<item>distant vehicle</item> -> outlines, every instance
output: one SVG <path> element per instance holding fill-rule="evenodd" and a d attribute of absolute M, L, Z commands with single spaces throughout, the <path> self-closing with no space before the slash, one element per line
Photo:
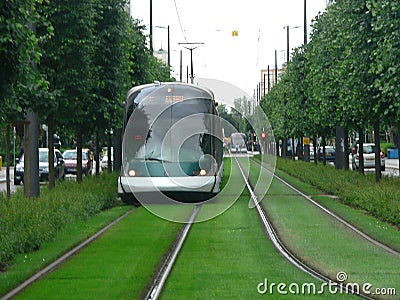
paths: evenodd
<path fill-rule="evenodd" d="M 102 169 L 107 169 L 108 167 L 108 152 L 107 147 L 104 151 L 104 154 L 101 160 L 101 164 L 100 164 Z M 113 147 L 111 147 L 111 163 L 113 163 Z"/>
<path fill-rule="evenodd" d="M 48 181 L 49 175 L 49 158 L 48 154 L 49 150 L 48 148 L 39 148 L 39 179 L 41 182 Z M 65 164 L 60 151 L 58 149 L 54 149 L 54 161 L 55 175 L 56 179 L 64 179 L 65 175 Z M 16 165 L 14 169 L 14 185 L 20 185 L 24 180 L 24 153 L 20 159 L 16 159 Z"/>
<path fill-rule="evenodd" d="M 373 143 L 363 143 L 363 148 L 364 168 L 366 169 L 371 168 L 375 168 L 375 144 Z M 351 162 L 352 160 L 352 169 L 354 170 L 359 169 L 360 165 L 359 157 L 360 153 L 359 151 L 360 149 L 358 141 L 356 141 L 352 147 Z M 383 152 L 380 152 L 381 166 L 381 170 L 385 172 L 385 161 Z"/>
<path fill-rule="evenodd" d="M 76 174 L 77 172 L 77 151 L 76 149 L 74 150 L 68 150 L 64 151 L 63 156 L 62 154 L 65 164 L 65 173 L 68 174 Z M 86 175 L 90 175 L 92 171 L 92 165 L 93 165 L 89 150 L 87 149 L 82 149 L 82 174 Z"/>
<path fill-rule="evenodd" d="M 310 160 L 314 160 L 315 154 L 314 148 L 313 144 L 310 144 Z"/>
<path fill-rule="evenodd" d="M 231 135 L 231 139 L 230 150 L 233 154 L 233 152 L 240 153 L 247 153 L 246 139 L 246 135 L 243 133 L 232 133 Z"/>
<path fill-rule="evenodd" d="M 331 162 L 335 163 L 335 150 L 333 146 L 325 146 L 325 158 L 326 162 Z M 318 161 L 323 161 L 323 147 L 320 147 L 318 150 L 317 157 L 318 155 Z"/>

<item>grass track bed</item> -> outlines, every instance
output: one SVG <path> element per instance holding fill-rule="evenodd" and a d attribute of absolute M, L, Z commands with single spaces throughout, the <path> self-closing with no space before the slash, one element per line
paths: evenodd
<path fill-rule="evenodd" d="M 289 284 L 296 283 L 300 285 L 311 282 L 319 286 L 320 282 L 299 270 L 283 259 L 278 253 L 267 238 L 262 228 L 255 209 L 248 209 L 249 196 L 245 191 L 237 202 L 228 210 L 218 217 L 206 222 L 194 224 L 187 241 L 184 245 L 177 262 L 162 294 L 161 299 L 263 299 L 272 295 L 258 293 L 257 286 L 267 278 L 268 282 L 283 283 Z M 294 295 L 279 295 L 275 289 L 273 295 L 274 299 L 293 299 Z M 308 298 L 320 299 L 322 295 L 307 295 Z M 213 209 L 212 205 L 202 206 L 202 210 Z M 235 167 L 232 176 L 240 176 Z M 338 298 L 331 295 L 324 294 L 324 298 Z M 343 295 L 345 299 L 352 298 L 352 296 Z"/>
<path fill-rule="evenodd" d="M 68 262 L 60 269 L 50 274 L 44 279 L 37 282 L 25 291 L 16 297 L 16 299 L 128 299 L 138 299 L 143 292 L 159 263 L 174 239 L 182 224 L 169 222 L 154 216 L 141 206 L 135 212 L 128 216 Z M 176 213 L 189 214 L 190 209 L 184 208 Z"/>
<path fill-rule="evenodd" d="M 292 191 L 282 183 L 275 179 L 272 184 L 268 194 L 263 200 L 263 204 L 281 238 L 289 249 L 308 264 L 327 274 L 331 278 L 336 278 L 336 274 L 340 271 L 347 273 L 349 282 L 370 283 L 375 287 L 393 287 L 400 292 L 400 259 L 367 242 L 323 212 L 301 196 L 291 195 Z M 347 209 L 346 212 L 354 210 L 342 205 L 341 209 Z M 330 198 L 324 197 L 324 201 L 336 201 Z M 253 164 L 252 169 L 260 168 Z M 251 171 L 251 176 L 258 171 Z"/>
<path fill-rule="evenodd" d="M 0 295 L 2 295 L 32 275 L 38 270 L 43 268 L 50 262 L 59 257 L 68 250 L 72 248 L 79 243 L 130 209 L 132 208 L 128 206 L 119 206 L 114 208 L 104 211 L 84 221 L 75 222 L 71 224 L 57 235 L 55 241 L 46 243 L 37 251 L 29 254 L 20 254 L 15 257 L 14 264 L 8 268 L 7 272 L 0 273 Z"/>

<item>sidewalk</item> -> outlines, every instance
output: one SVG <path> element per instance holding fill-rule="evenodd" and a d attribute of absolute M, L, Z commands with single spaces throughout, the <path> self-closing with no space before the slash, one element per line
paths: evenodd
<path fill-rule="evenodd" d="M 395 169 L 399 169 L 399 159 L 389 159 L 385 158 L 385 164 L 386 168 Z"/>
<path fill-rule="evenodd" d="M 2 167 L 0 171 L 0 183 L 2 183 L 6 182 L 6 167 Z M 12 181 L 14 177 L 14 167 L 10 167 L 10 181 Z"/>

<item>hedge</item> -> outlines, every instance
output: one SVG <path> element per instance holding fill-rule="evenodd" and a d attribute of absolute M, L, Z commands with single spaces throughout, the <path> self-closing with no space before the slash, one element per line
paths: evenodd
<path fill-rule="evenodd" d="M 73 181 L 68 181 L 58 182 L 55 189 L 51 190 L 44 186 L 41 188 L 40 197 L 28 199 L 24 197 L 22 188 L 14 194 L 8 199 L 2 194 L 0 194 L 0 271 L 4 271 L 7 265 L 11 263 L 16 254 L 21 253 L 27 253 L 37 250 L 45 242 L 51 241 L 55 239 L 57 232 L 61 231 L 68 224 L 78 220 L 83 220 L 94 214 L 111 207 L 116 204 L 117 189 L 117 173 L 104 173 L 97 177 L 85 177 L 82 183 L 78 184 Z"/>

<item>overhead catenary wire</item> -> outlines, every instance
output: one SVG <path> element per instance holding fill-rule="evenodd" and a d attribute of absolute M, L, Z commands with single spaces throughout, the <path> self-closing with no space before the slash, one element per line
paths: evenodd
<path fill-rule="evenodd" d="M 188 42 L 186 35 L 186 33 L 184 29 L 183 28 L 182 24 L 178 10 L 177 3 L 176 5 L 176 0 L 174 0 L 174 2 L 175 8 L 179 23 L 182 33 L 183 36 L 185 41 Z"/>

